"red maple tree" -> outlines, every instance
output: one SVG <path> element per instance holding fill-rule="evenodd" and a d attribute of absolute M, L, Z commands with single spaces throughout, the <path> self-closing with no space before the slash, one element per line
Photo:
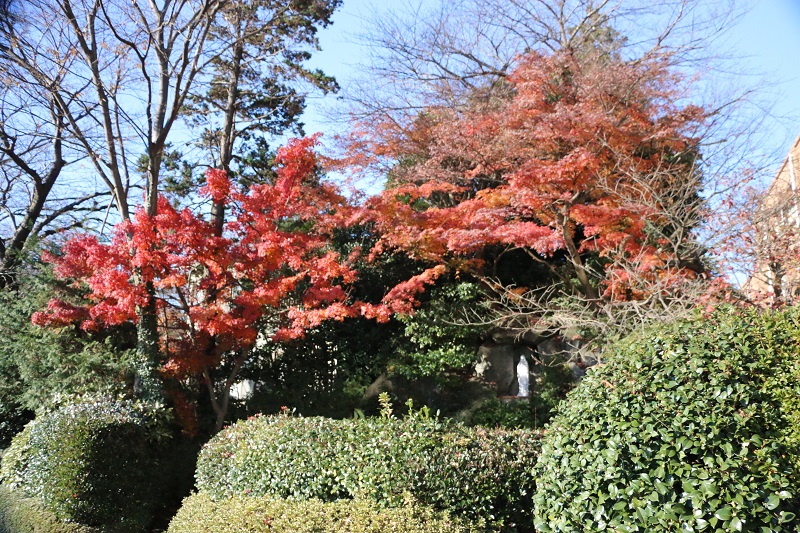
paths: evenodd
<path fill-rule="evenodd" d="M 387 189 L 369 202 L 369 215 L 382 235 L 375 251 L 400 250 L 434 266 L 391 292 L 385 303 L 400 311 L 409 309 L 416 294 L 445 271 L 468 273 L 483 279 L 508 302 L 524 299 L 532 304 L 539 294 L 577 295 L 595 314 L 608 305 L 644 300 L 668 292 L 697 277 L 701 267 L 691 232 L 701 216 L 702 173 L 698 169 L 701 139 L 695 136 L 707 118 L 704 109 L 681 104 L 680 80 L 660 61 L 627 62 L 612 58 L 584 57 L 566 51 L 547 55 L 531 51 L 507 80 L 509 98 L 476 97 L 459 109 L 429 108 L 410 125 L 376 119 L 359 124 L 346 142 L 349 152 L 343 163 L 359 169 L 392 161 Z M 497 285 L 489 260 L 490 250 L 523 250 L 534 264 L 548 267 L 559 288 Z"/>
<path fill-rule="evenodd" d="M 316 158 L 313 150 L 317 137 L 293 140 L 277 152 L 276 183 L 254 186 L 245 192 L 233 185 L 223 170 L 209 169 L 205 187 L 199 192 L 217 202 L 227 204 L 231 218 L 221 235 L 210 222 L 188 209 L 176 210 L 163 196 L 159 201 L 158 214 L 152 218 L 140 209 L 131 221 L 117 225 L 111 243 L 100 243 L 95 235 L 77 235 L 64 244 L 60 257 L 52 257 L 57 275 L 88 288 L 88 301 L 81 307 L 53 299 L 46 310 L 33 315 L 34 324 L 55 326 L 78 323 L 82 329 L 92 330 L 137 320 L 137 309 L 148 305 L 148 283 L 154 285 L 156 292 L 164 375 L 180 379 L 201 375 L 206 384 L 217 419 L 217 429 L 222 425 L 228 406 L 230 390 L 256 341 L 293 339 L 325 320 L 339 320 L 357 315 L 386 320 L 390 311 L 384 306 L 348 300 L 347 287 L 356 280 L 351 257 L 342 257 L 329 247 L 330 232 L 352 216 L 352 209 L 332 185 L 315 183 Z M 215 385 L 210 372 L 226 359 L 230 370 L 223 383 Z"/>

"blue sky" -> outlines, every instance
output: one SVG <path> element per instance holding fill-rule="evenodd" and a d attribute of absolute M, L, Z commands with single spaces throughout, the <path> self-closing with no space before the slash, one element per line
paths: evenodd
<path fill-rule="evenodd" d="M 778 122 L 775 143 L 784 146 L 783 153 L 787 152 L 790 144 L 800 133 L 800 0 L 761 0 L 755 2 L 753 7 L 732 31 L 731 39 L 740 53 L 746 57 L 745 65 L 774 75 L 778 82 L 774 91 L 776 105 L 775 114 L 784 116 Z M 779 136 L 788 138 L 779 140 Z"/>
<path fill-rule="evenodd" d="M 767 90 L 764 97 L 775 104 L 773 111 L 777 118 L 770 122 L 773 132 L 768 137 L 769 146 L 764 147 L 765 152 L 787 153 L 790 143 L 800 134 L 800 0 L 743 0 L 750 9 L 731 30 L 728 41 L 734 54 L 740 57 L 736 62 L 736 68 L 746 75 L 757 73 L 767 74 L 776 84 Z M 344 5 L 335 16 L 334 24 L 320 33 L 320 39 L 323 50 L 314 57 L 313 64 L 346 83 L 347 78 L 364 55 L 364 50 L 354 43 L 352 35 L 361 25 L 362 16 L 387 5 L 385 0 L 344 0 Z M 331 127 L 319 119 L 318 110 L 324 103 L 313 98 L 305 117 L 307 132 L 322 131 L 329 136 L 333 134 Z"/>

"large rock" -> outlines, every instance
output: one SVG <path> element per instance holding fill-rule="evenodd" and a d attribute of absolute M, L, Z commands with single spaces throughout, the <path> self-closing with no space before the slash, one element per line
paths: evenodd
<path fill-rule="evenodd" d="M 574 353 L 574 348 L 560 337 L 551 337 L 540 342 L 537 346 L 537 351 L 541 359 L 546 365 L 556 361 L 564 361 L 569 360 Z"/>
<path fill-rule="evenodd" d="M 479 360 L 475 368 L 477 376 L 483 381 L 494 384 L 498 395 L 503 396 L 515 396 L 518 391 L 517 365 L 524 351 L 530 351 L 528 347 L 511 344 L 504 344 L 486 343 L 477 350 Z"/>
<path fill-rule="evenodd" d="M 503 344 L 524 345 L 535 346 L 542 340 L 541 337 L 532 331 L 527 330 L 503 328 L 494 330 L 491 334 L 492 340 L 497 344 Z"/>
<path fill-rule="evenodd" d="M 584 341 L 578 339 L 574 340 L 567 340 L 562 337 L 552 337 L 541 342 L 537 346 L 537 351 L 541 360 L 546 364 L 551 364 L 555 362 L 565 362 L 576 378 L 582 378 L 585 374 L 585 370 L 590 367 L 596 365 L 599 361 L 599 356 L 597 352 L 589 348 Z"/>

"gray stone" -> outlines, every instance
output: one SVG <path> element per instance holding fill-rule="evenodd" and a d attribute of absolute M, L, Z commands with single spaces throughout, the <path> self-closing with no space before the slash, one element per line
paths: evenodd
<path fill-rule="evenodd" d="M 564 361 L 571 358 L 574 348 L 567 343 L 560 337 L 551 337 L 540 342 L 537 346 L 537 351 L 541 359 L 545 364 L 549 364 L 555 361 Z"/>
<path fill-rule="evenodd" d="M 504 328 L 500 329 L 494 330 L 491 335 L 493 341 L 498 344 L 530 345 L 535 346 L 541 341 L 541 337 L 529 330 L 511 329 Z"/>
<path fill-rule="evenodd" d="M 583 367 L 588 368 L 599 364 L 600 356 L 599 352 L 592 350 L 582 350 L 579 355 Z"/>
<path fill-rule="evenodd" d="M 494 384 L 499 395 L 516 395 L 517 382 L 516 373 L 516 365 L 518 361 L 518 347 L 514 345 L 488 343 L 481 346 L 478 351 L 479 361 L 476 365 L 476 374 L 481 380 Z"/>

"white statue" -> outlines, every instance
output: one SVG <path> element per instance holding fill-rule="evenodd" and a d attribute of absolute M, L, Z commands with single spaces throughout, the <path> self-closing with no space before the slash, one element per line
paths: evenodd
<path fill-rule="evenodd" d="M 528 397 L 530 393 L 529 388 L 529 364 L 526 357 L 522 355 L 516 368 L 518 384 L 518 390 L 517 397 Z"/>

